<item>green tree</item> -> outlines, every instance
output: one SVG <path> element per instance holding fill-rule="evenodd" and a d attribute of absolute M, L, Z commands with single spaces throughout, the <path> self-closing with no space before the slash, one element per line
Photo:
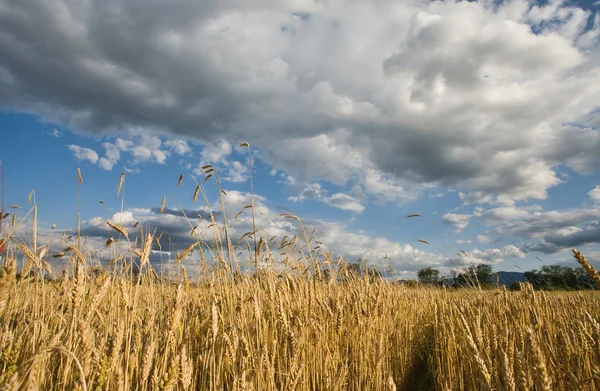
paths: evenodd
<path fill-rule="evenodd" d="M 495 279 L 492 267 L 493 266 L 485 264 L 481 264 L 476 266 L 471 266 L 462 273 L 458 274 L 457 278 L 454 280 L 454 284 L 461 286 L 477 287 L 478 284 L 483 287 L 489 286 L 495 284 Z"/>
<path fill-rule="evenodd" d="M 539 270 L 533 270 L 525 272 L 524 276 L 525 280 L 532 284 L 535 289 L 552 290 L 570 290 L 593 289 L 593 283 L 582 268 L 573 268 L 565 266 L 555 265 L 545 265 Z"/>
<path fill-rule="evenodd" d="M 421 283 L 428 283 L 426 284 L 438 283 L 440 278 L 440 274 L 439 270 L 431 268 L 432 267 L 426 267 L 428 268 L 423 268 L 419 270 L 417 274 L 418 278 Z"/>
<path fill-rule="evenodd" d="M 509 289 L 511 291 L 520 291 L 520 282 L 517 281 L 513 281 L 510 286 Z"/>
<path fill-rule="evenodd" d="M 491 265 L 483 264 L 478 264 L 475 270 L 475 273 L 477 277 L 477 280 L 481 286 L 488 286 L 493 284 L 494 282 L 493 270 Z"/>
<path fill-rule="evenodd" d="M 532 270 L 524 273 L 524 279 L 531 284 L 534 288 L 535 289 L 540 289 L 543 287 L 544 283 L 544 279 L 543 277 L 538 270 Z"/>
<path fill-rule="evenodd" d="M 346 282 L 353 279 L 358 278 L 362 278 L 368 276 L 370 281 L 374 281 L 382 277 L 380 270 L 374 267 L 368 266 L 366 260 L 361 258 L 356 262 L 347 264 L 344 273 L 340 276 L 338 276 L 338 280 L 342 282 Z"/>

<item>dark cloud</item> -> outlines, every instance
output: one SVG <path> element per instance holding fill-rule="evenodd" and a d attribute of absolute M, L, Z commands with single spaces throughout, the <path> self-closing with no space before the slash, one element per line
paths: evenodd
<path fill-rule="evenodd" d="M 258 0 L 250 1 L 134 1 L 0 0 L 0 109 L 30 112 L 85 133 L 119 132 L 130 127 L 193 138 L 205 142 L 223 139 L 246 141 L 260 148 L 260 157 L 304 182 L 325 179 L 340 184 L 360 185 L 365 192 L 397 202 L 413 199 L 423 183 L 435 182 L 478 194 L 499 196 L 499 201 L 546 197 L 547 189 L 560 183 L 553 168 L 565 162 L 580 173 L 599 170 L 597 114 L 591 114 L 600 104 L 598 65 L 596 25 L 585 25 L 591 15 L 549 5 L 543 13 L 524 6 L 519 12 L 507 5 L 492 7 L 489 2 L 431 2 L 413 3 L 352 2 L 332 3 Z M 386 177 L 386 188 L 395 192 L 382 192 L 368 177 Z M 101 160 L 105 169 L 113 168 L 109 159 Z M 575 120 L 584 126 L 562 126 Z M 230 180 L 246 180 L 240 172 Z"/>
<path fill-rule="evenodd" d="M 600 243 L 600 225 L 597 220 L 582 229 L 572 230 L 574 231 L 562 234 L 554 234 L 544 235 L 538 243 L 529 244 L 525 245 L 524 250 L 530 252 L 538 251 L 547 254 L 553 254 L 566 249 L 580 247 L 589 244 L 596 243 Z"/>
<path fill-rule="evenodd" d="M 206 220 L 211 220 L 211 212 L 216 221 L 222 220 L 222 211 L 214 211 L 210 212 L 206 210 L 202 209 L 190 209 L 180 208 L 178 209 L 165 207 L 161 213 L 161 208 L 155 207 L 151 209 L 151 213 L 158 214 L 162 214 L 183 217 L 190 219 L 190 220 L 198 218 Z"/>

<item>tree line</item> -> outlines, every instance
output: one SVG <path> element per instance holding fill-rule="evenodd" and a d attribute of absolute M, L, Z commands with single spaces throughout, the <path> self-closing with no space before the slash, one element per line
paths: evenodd
<path fill-rule="evenodd" d="M 544 266 L 539 270 L 532 270 L 524 273 L 525 280 L 533 285 L 535 289 L 554 290 L 579 290 L 594 289 L 594 282 L 586 272 L 581 268 L 575 268 L 564 266 L 553 265 L 549 266 Z"/>
<path fill-rule="evenodd" d="M 467 286 L 481 286 L 483 287 L 497 285 L 499 284 L 498 276 L 494 273 L 491 265 L 483 264 L 478 264 L 480 265 L 470 267 L 460 273 L 454 270 L 452 270 L 449 276 L 441 276 L 439 270 L 429 267 L 420 269 L 417 274 L 418 281 L 422 283 L 443 286 L 454 286 L 458 287 Z"/>
<path fill-rule="evenodd" d="M 583 269 L 557 265 L 547 265 L 540 268 L 523 273 L 523 280 L 533 285 L 534 289 L 539 290 L 581 290 L 594 289 L 594 282 Z M 483 264 L 469 267 L 466 271 L 460 273 L 453 270 L 449 276 L 441 276 L 439 270 L 430 267 L 422 268 L 417 272 L 418 281 L 423 284 L 427 284 L 441 286 L 475 286 L 490 287 L 504 284 L 496 273 L 493 272 L 491 265 Z M 519 290 L 519 282 L 515 281 L 510 284 L 510 289 L 515 290 Z"/>

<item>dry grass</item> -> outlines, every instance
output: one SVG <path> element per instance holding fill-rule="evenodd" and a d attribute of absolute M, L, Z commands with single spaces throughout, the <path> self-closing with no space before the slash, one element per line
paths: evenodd
<path fill-rule="evenodd" d="M 140 230 L 129 253 L 112 253 L 113 260 L 101 269 L 86 249 L 74 244 L 55 255 L 70 261 L 60 277 L 52 274 L 45 245 L 38 250 L 23 243 L 6 244 L 9 251 L 0 270 L 0 390 L 393 390 L 600 390 L 600 292 L 535 292 L 530 284 L 523 284 L 521 291 L 462 289 L 411 288 L 370 276 L 359 278 L 330 254 L 311 249 L 312 239 L 298 217 L 287 213 L 282 216 L 299 222 L 301 234 L 280 240 L 279 251 L 285 259 L 275 272 L 257 267 L 269 258 L 274 239 L 261 238 L 252 250 L 248 242 L 248 262 L 258 268 L 254 276 L 240 274 L 226 227 L 219 227 L 210 213 L 216 236 L 211 249 L 213 267 L 206 262 L 202 251 L 211 246 L 198 240 L 178 254 L 174 278 L 159 280 L 148 258 L 153 246 L 160 247 L 159 236 Z M 203 267 L 191 280 L 179 262 L 193 251 L 200 251 Z M 598 274 L 580 253 L 574 255 L 591 276 Z M 206 178 L 218 177 L 210 165 L 204 167 Z M 112 229 L 129 239 L 121 225 L 108 224 Z M 200 192 L 205 196 L 204 189 L 196 182 L 194 202 Z M 256 229 L 244 235 L 256 242 Z M 123 174 L 117 192 L 122 192 Z"/>
<path fill-rule="evenodd" d="M 576 249 L 572 249 L 574 257 L 586 272 L 590 278 L 594 281 L 597 288 L 600 289 L 600 274 L 594 269 L 586 258 Z"/>
<path fill-rule="evenodd" d="M 305 274 L 263 272 L 257 277 L 231 275 L 223 269 L 212 270 L 199 285 L 182 278 L 177 283 L 156 280 L 147 272 L 137 283 L 128 276 L 114 273 L 89 273 L 79 258 L 83 252 L 72 251 L 73 273 L 50 283 L 33 277 L 16 279 L 12 257 L 0 273 L 0 389 L 16 389 L 20 386 L 56 390 L 86 389 L 95 390 L 230 390 L 395 390 L 481 390 L 485 389 L 590 390 L 600 389 L 600 324 L 598 292 L 551 293 L 535 292 L 527 286 L 520 292 L 408 288 L 383 281 L 357 278 L 341 283 L 314 279 Z M 149 235 L 143 244 L 153 242 Z"/>

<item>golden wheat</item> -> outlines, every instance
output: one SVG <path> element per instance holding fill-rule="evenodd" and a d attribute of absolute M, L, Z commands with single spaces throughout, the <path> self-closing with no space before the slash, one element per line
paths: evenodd
<path fill-rule="evenodd" d="M 168 278 L 159 278 L 148 258 L 159 236 L 140 232 L 138 249 L 115 256 L 112 264 L 97 268 L 91 254 L 72 244 L 63 251 L 72 252 L 74 261 L 64 267 L 59 281 L 23 272 L 36 265 L 45 254 L 17 243 L 18 255 L 26 261 L 18 279 L 16 258 L 8 257 L 0 272 L 0 390 L 33 389 L 64 391 L 74 389 L 107 390 L 220 390 L 368 390 L 522 390 L 600 390 L 600 313 L 600 292 L 538 292 L 529 284 L 521 284 L 521 291 L 493 290 L 413 288 L 347 272 L 347 268 L 330 268 L 330 278 L 318 278 L 322 265 L 335 263 L 331 255 L 307 248 L 312 240 L 303 229 L 298 237 L 283 239 L 280 247 L 291 267 L 259 271 L 254 275 L 243 275 L 224 263 L 223 247 L 213 249 L 215 264 L 194 275 L 173 261 L 171 265 L 176 271 Z M 197 249 L 201 255 L 205 244 L 196 241 L 179 253 L 178 262 Z M 261 257 L 269 256 L 271 245 L 263 239 L 257 246 Z M 588 259 L 574 252 L 584 269 Z M 135 261 L 145 268 L 134 276 Z M 251 251 L 245 263 L 252 265 L 255 256 Z"/>
<path fill-rule="evenodd" d="M 572 249 L 574 257 L 586 272 L 589 276 L 595 283 L 598 289 L 600 289 L 600 275 L 583 255 L 576 249 Z"/>

